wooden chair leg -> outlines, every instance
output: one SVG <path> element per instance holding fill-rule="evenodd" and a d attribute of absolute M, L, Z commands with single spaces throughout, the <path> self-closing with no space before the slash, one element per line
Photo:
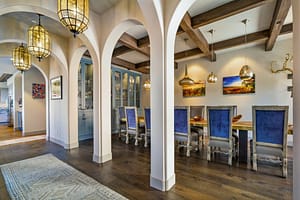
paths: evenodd
<path fill-rule="evenodd" d="M 147 137 L 148 137 L 146 131 L 145 133 L 144 140 L 145 144 L 144 142 L 144 147 L 147 148 L 147 142 L 148 144 Z"/>
<path fill-rule="evenodd" d="M 228 157 L 228 165 L 230 165 L 231 167 L 232 163 L 233 151 L 233 149 L 231 148 L 229 148 L 229 150 L 228 154 L 229 152 Z"/>
<path fill-rule="evenodd" d="M 129 136 L 127 132 L 126 134 L 126 144 L 130 143 L 129 142 Z"/>
<path fill-rule="evenodd" d="M 253 164 L 253 168 L 251 168 L 255 171 L 257 171 L 257 154 L 255 153 L 253 153 L 253 157 L 252 160 Z"/>
<path fill-rule="evenodd" d="M 287 158 L 283 158 L 282 161 L 283 162 L 282 165 L 282 175 L 285 179 L 287 176 Z"/>
<path fill-rule="evenodd" d="M 138 146 L 138 133 L 136 133 L 135 138 L 135 146 Z"/>
<path fill-rule="evenodd" d="M 211 148 L 209 145 L 207 148 L 207 160 L 210 161 L 211 161 Z"/>

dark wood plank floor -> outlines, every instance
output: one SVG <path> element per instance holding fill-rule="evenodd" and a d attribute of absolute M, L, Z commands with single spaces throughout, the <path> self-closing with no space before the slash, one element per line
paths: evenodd
<path fill-rule="evenodd" d="M 221 156 L 214 161 L 207 163 L 204 147 L 201 152 L 192 152 L 190 158 L 185 157 L 184 152 L 176 151 L 176 184 L 169 192 L 161 192 L 149 187 L 150 175 L 150 152 L 149 148 L 145 149 L 142 145 L 136 147 L 132 144 L 126 145 L 116 137 L 113 137 L 112 149 L 113 155 L 113 160 L 103 164 L 97 164 L 92 162 L 92 141 L 86 141 L 80 144 L 80 148 L 68 151 L 57 145 L 50 142 L 42 141 L 38 141 L 0 147 L 0 164 L 16 161 L 47 153 L 51 153 L 60 159 L 128 198 L 131 199 L 170 199 L 174 200 L 189 199 L 202 199 L 206 200 L 215 199 L 275 199 L 292 199 L 292 161 L 290 156 L 288 164 L 288 178 L 281 178 L 279 168 L 262 163 L 258 164 L 259 172 L 254 172 L 249 169 L 249 164 L 240 164 L 236 162 L 230 168 L 226 163 L 226 158 Z M 0 177 L 0 199 L 8 199 L 6 188 L 2 177 Z"/>

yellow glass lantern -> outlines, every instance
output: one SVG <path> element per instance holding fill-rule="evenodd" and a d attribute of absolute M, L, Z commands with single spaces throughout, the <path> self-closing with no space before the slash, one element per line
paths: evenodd
<path fill-rule="evenodd" d="M 47 30 L 41 25 L 40 20 L 40 14 L 39 16 L 39 24 L 31 27 L 28 30 L 28 49 L 29 53 L 36 57 L 40 61 L 44 58 L 48 57 L 50 54 L 50 38 Z"/>
<path fill-rule="evenodd" d="M 13 65 L 16 69 L 21 71 L 21 72 L 29 70 L 31 66 L 31 57 L 30 53 L 29 53 L 27 48 L 22 44 L 20 46 L 14 49 L 13 50 Z"/>
<path fill-rule="evenodd" d="M 89 1 L 87 0 L 58 0 L 57 3 L 57 13 L 61 23 L 66 27 L 73 33 L 74 37 L 78 34 L 83 32 L 84 31 L 88 28 L 89 18 Z"/>

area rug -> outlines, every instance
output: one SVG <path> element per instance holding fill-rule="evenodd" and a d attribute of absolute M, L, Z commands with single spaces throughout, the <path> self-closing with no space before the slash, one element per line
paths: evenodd
<path fill-rule="evenodd" d="M 12 200 L 38 200 L 57 199 L 87 200 L 114 199 L 118 200 L 126 198 L 105 186 L 99 183 L 95 180 L 82 173 L 65 163 L 61 161 L 51 154 L 46 154 L 41 156 L 6 164 L 0 166 L 5 182 L 7 189 Z"/>

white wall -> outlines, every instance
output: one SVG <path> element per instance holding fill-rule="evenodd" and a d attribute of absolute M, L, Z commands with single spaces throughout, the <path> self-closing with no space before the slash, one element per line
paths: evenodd
<path fill-rule="evenodd" d="M 17 112 L 18 110 L 22 110 L 22 108 L 20 108 L 18 102 L 21 97 L 22 99 L 22 78 L 21 73 L 17 73 L 14 77 L 13 90 L 13 112 L 15 113 L 14 116 L 14 127 L 15 129 L 19 127 L 17 119 Z M 20 126 L 21 128 L 21 125 Z"/>
<path fill-rule="evenodd" d="M 68 123 L 69 125 L 68 118 L 68 81 L 66 77 L 65 73 L 61 66 L 57 61 L 56 59 L 51 58 L 50 60 L 49 77 L 49 81 L 53 78 L 62 75 L 63 77 L 62 76 L 63 84 L 62 82 L 63 90 L 62 99 L 55 100 L 51 100 L 51 86 L 49 82 L 49 102 L 50 108 L 49 110 L 50 114 L 49 118 L 50 128 L 50 134 L 49 132 L 50 141 L 54 142 L 64 147 L 64 148 L 68 148 Z"/>
<path fill-rule="evenodd" d="M 45 80 L 43 76 L 40 71 L 36 68 L 32 66 L 29 70 L 23 73 L 23 128 L 23 135 L 35 134 L 40 133 L 45 133 L 46 131 L 46 98 L 40 98 L 42 99 L 32 97 L 32 84 L 34 83 L 41 84 L 45 84 Z"/>
<path fill-rule="evenodd" d="M 287 86 L 292 85 L 292 80 L 287 80 L 287 72 L 282 72 L 274 74 L 270 71 L 271 61 L 278 61 L 278 69 L 282 67 L 282 63 L 284 60 L 286 53 L 292 53 L 292 39 L 288 39 L 286 40 L 278 41 L 272 52 L 265 52 L 262 46 L 258 46 L 250 47 L 245 49 L 237 50 L 222 54 L 217 54 L 217 61 L 212 63 L 205 58 L 201 58 L 179 63 L 179 67 L 175 72 L 175 83 L 174 87 L 175 93 L 175 105 L 238 105 L 238 114 L 242 114 L 242 120 L 251 120 L 252 118 L 251 109 L 252 105 L 289 105 L 289 122 L 293 123 L 293 104 L 291 96 L 290 98 L 291 93 L 287 91 Z M 238 75 L 241 67 L 245 61 L 245 56 L 247 57 L 247 61 L 255 74 L 255 94 L 223 95 L 222 84 L 223 77 L 228 76 L 233 76 Z M 183 98 L 182 93 L 182 89 L 177 82 L 184 76 L 184 64 L 188 64 L 188 74 L 194 81 L 202 80 L 206 80 L 208 74 L 212 71 L 218 76 L 218 82 L 214 84 L 206 83 L 206 95 L 202 97 L 195 97 Z"/>

